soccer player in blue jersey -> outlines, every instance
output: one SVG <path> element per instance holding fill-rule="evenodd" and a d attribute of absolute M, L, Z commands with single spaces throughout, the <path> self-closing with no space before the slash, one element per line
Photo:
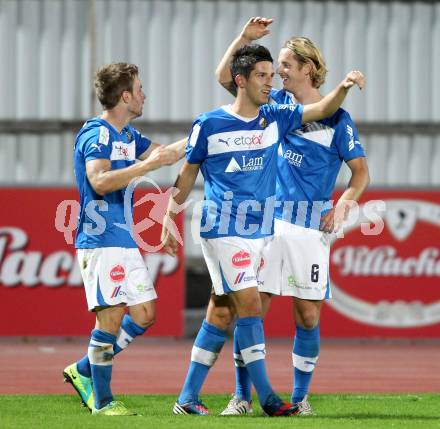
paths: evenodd
<path fill-rule="evenodd" d="M 338 230 L 349 210 L 351 201 L 358 201 L 370 180 L 364 151 L 360 144 L 357 130 L 348 113 L 341 108 L 331 116 L 319 121 L 303 121 L 303 128 L 288 132 L 279 147 L 276 201 L 282 203 L 275 209 L 275 236 L 263 252 L 263 265 L 259 274 L 259 286 L 265 315 L 273 295 L 292 296 L 294 318 L 296 325 L 292 354 L 294 369 L 294 378 L 291 401 L 299 406 L 298 414 L 311 415 L 312 410 L 307 397 L 310 381 L 318 360 L 320 344 L 320 313 L 323 300 L 330 297 L 328 270 L 329 266 L 329 243 L 328 234 Z M 323 99 L 318 89 L 324 82 L 327 70 L 321 52 L 308 38 L 296 37 L 287 41 L 280 52 L 278 72 L 283 81 L 283 90 L 271 90 L 271 102 L 278 104 L 300 103 L 305 106 Z M 259 17 L 249 19 L 238 37 L 232 42 L 215 72 L 219 82 L 235 96 L 236 92 L 229 68 L 233 51 L 269 33 L 268 27 L 273 20 Z M 251 388 L 249 375 L 242 366 L 240 354 L 235 349 L 237 387 L 235 394 L 222 414 L 229 415 L 246 413 L 251 410 L 250 401 Z M 334 207 L 329 203 L 342 162 L 347 163 L 352 175 L 347 188 Z M 217 309 L 212 306 L 213 318 L 221 317 L 229 323 L 231 316 L 226 306 Z"/>
<path fill-rule="evenodd" d="M 75 245 L 84 285 L 89 310 L 96 313 L 96 325 L 92 332 L 87 354 L 81 359 L 65 368 L 63 373 L 66 381 L 71 383 L 85 404 L 93 414 L 114 415 L 135 415 L 122 402 L 114 400 L 110 386 L 113 357 L 127 347 L 137 335 L 142 335 L 155 320 L 155 300 L 157 296 L 146 266 L 134 240 L 130 225 L 132 221 L 132 199 L 127 207 L 123 206 L 126 188 L 132 180 L 162 166 L 173 164 L 184 155 L 185 139 L 165 147 L 151 141 L 130 125 L 131 120 L 141 115 L 145 98 L 136 64 L 116 63 L 102 67 L 96 74 L 95 87 L 98 98 L 103 107 L 102 115 L 87 121 L 77 135 L 74 152 L 74 166 L 81 207 Z"/>
<path fill-rule="evenodd" d="M 167 217 L 174 220 L 176 208 L 183 204 L 192 188 L 200 169 L 205 179 L 205 204 L 203 208 L 201 228 L 202 248 L 212 281 L 215 295 L 211 298 L 212 306 L 226 294 L 239 315 L 233 337 L 264 411 L 268 416 L 287 416 L 297 413 L 298 406 L 283 402 L 273 391 L 267 376 L 265 364 L 265 343 L 261 316 L 262 312 L 261 301 L 258 291 L 257 273 L 263 249 L 273 233 L 273 210 L 277 165 L 278 140 L 288 133 L 301 127 L 301 123 L 321 119 L 334 113 L 342 102 L 349 88 L 356 83 L 362 86 L 364 78 L 360 72 L 351 72 L 333 92 L 318 102 L 304 107 L 300 105 L 272 105 L 268 104 L 274 74 L 271 54 L 262 46 L 255 45 L 243 47 L 234 53 L 231 65 L 231 74 L 237 90 L 237 97 L 234 103 L 201 115 L 195 120 L 186 150 L 186 160 L 175 183 L 178 193 L 170 201 Z M 200 401 L 199 392 L 210 368 L 214 363 L 225 341 L 225 331 L 220 323 L 208 317 L 203 323 L 193 346 L 190 365 L 184 385 L 173 409 L 174 414 L 208 415 L 208 408 Z M 168 229 L 166 217 L 162 234 L 165 249 L 171 254 L 175 254 L 177 243 Z"/>

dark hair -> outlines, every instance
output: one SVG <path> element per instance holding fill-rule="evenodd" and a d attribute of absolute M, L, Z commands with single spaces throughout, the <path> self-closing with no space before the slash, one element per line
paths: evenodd
<path fill-rule="evenodd" d="M 121 63 L 113 63 L 102 67 L 97 72 L 95 76 L 94 84 L 97 96 L 104 109 L 111 109 L 116 106 L 120 99 L 123 91 L 128 91 L 132 93 L 133 89 L 133 83 L 135 78 L 138 74 L 138 68 L 135 64 Z"/>
<path fill-rule="evenodd" d="M 230 66 L 230 70 L 234 85 L 236 87 L 235 77 L 238 75 L 241 75 L 248 79 L 251 73 L 254 68 L 256 63 L 263 61 L 268 61 L 273 63 L 273 59 L 268 49 L 261 45 L 254 44 L 252 45 L 246 45 L 236 50 L 233 55 L 232 61 Z"/>

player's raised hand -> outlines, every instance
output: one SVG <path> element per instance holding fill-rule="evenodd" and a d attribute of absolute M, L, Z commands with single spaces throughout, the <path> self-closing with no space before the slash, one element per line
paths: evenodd
<path fill-rule="evenodd" d="M 347 74 L 345 78 L 342 82 L 342 85 L 347 89 L 351 88 L 353 85 L 357 85 L 361 90 L 364 88 L 365 84 L 365 78 L 361 71 L 355 70 L 353 70 Z"/>
<path fill-rule="evenodd" d="M 267 27 L 275 20 L 269 18 L 261 17 L 251 17 L 245 25 L 240 35 L 241 37 L 246 39 L 250 42 L 261 38 L 270 33 L 270 31 Z"/>
<path fill-rule="evenodd" d="M 172 256 L 175 256 L 177 252 L 178 244 L 177 240 L 173 234 L 172 231 L 173 228 L 169 228 L 171 224 L 175 226 L 175 223 L 171 221 L 168 215 L 165 215 L 163 222 L 161 236 L 161 242 L 163 247 L 168 254 Z"/>

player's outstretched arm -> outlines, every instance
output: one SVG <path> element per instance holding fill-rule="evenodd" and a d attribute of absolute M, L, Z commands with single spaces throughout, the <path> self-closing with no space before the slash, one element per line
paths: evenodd
<path fill-rule="evenodd" d="M 319 102 L 310 104 L 304 106 L 302 121 L 303 123 L 317 121 L 333 115 L 341 105 L 343 102 L 347 93 L 352 86 L 357 85 L 361 90 L 365 84 L 365 76 L 359 71 L 355 70 L 350 72 L 340 84 L 321 100 Z"/>
<path fill-rule="evenodd" d="M 222 58 L 216 69 L 215 75 L 219 83 L 233 95 L 236 96 L 236 88 L 232 81 L 232 77 L 230 71 L 230 64 L 235 51 L 245 45 L 249 44 L 253 41 L 258 39 L 270 33 L 270 31 L 267 27 L 274 21 L 272 19 L 261 17 L 252 17 L 244 26 L 240 34 L 233 41 L 228 48 Z"/>
<path fill-rule="evenodd" d="M 358 202 L 363 193 L 369 185 L 370 181 L 369 171 L 366 159 L 367 158 L 361 157 L 348 161 L 347 164 L 351 171 L 351 178 L 346 189 L 339 199 L 334 208 L 321 218 L 321 222 L 320 229 L 325 232 L 329 233 L 339 231 L 350 210 L 355 203 Z"/>
<path fill-rule="evenodd" d="M 186 161 L 185 162 L 181 169 L 174 185 L 175 190 L 174 195 L 170 196 L 167 212 L 164 218 L 161 236 L 161 241 L 164 248 L 169 255 L 175 256 L 178 244 L 174 232 L 175 225 L 174 221 L 181 205 L 183 205 L 192 189 L 198 174 L 200 166 L 199 164 L 192 164 Z"/>
<path fill-rule="evenodd" d="M 101 196 L 126 187 L 132 179 L 139 177 L 150 171 L 160 168 L 162 166 L 174 164 L 179 158 L 176 150 L 168 150 L 163 146 L 159 146 L 152 150 L 151 154 L 145 160 L 122 169 L 112 170 L 110 160 L 106 159 L 99 159 L 91 160 L 86 163 L 86 172 L 88 180 L 96 193 Z"/>
<path fill-rule="evenodd" d="M 177 141 L 164 146 L 167 150 L 171 151 L 175 151 L 178 157 L 176 161 L 177 161 L 183 158 L 185 154 L 185 149 L 187 141 L 187 137 L 184 138 Z M 148 158 L 150 156 L 154 149 L 155 149 L 164 145 L 162 145 L 156 142 L 152 142 L 150 146 L 145 152 L 140 155 L 138 159 L 140 160 L 144 160 Z"/>

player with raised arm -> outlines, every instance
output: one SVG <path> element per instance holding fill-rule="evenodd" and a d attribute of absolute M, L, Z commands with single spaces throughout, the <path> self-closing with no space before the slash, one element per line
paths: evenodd
<path fill-rule="evenodd" d="M 145 98 L 136 64 L 115 63 L 103 67 L 96 73 L 95 84 L 96 94 L 103 107 L 102 115 L 87 121 L 77 135 L 74 152 L 75 176 L 80 195 L 80 211 L 75 245 L 86 294 L 88 309 L 96 313 L 96 325 L 92 332 L 87 354 L 81 359 L 65 368 L 63 373 L 66 381 L 71 383 L 85 404 L 93 414 L 112 415 L 136 415 L 121 402 L 114 400 L 110 387 L 113 357 L 127 347 L 135 337 L 144 333 L 154 322 L 156 293 L 143 259 L 138 249 L 130 227 L 125 227 L 133 219 L 126 219 L 127 208 L 131 218 L 133 206 L 123 207 L 126 188 L 133 179 L 166 165 L 171 165 L 184 156 L 186 138 L 165 147 L 151 141 L 130 125 L 132 119 L 141 116 Z"/>
<path fill-rule="evenodd" d="M 265 364 L 265 346 L 263 329 L 261 300 L 258 291 L 257 272 L 264 246 L 273 234 L 273 206 L 275 193 L 278 141 L 286 134 L 301 127 L 301 123 L 321 119 L 334 113 L 342 102 L 349 88 L 355 84 L 363 86 L 363 75 L 359 72 L 351 72 L 329 95 L 318 102 L 307 106 L 277 105 L 268 104 L 274 74 L 271 55 L 267 49 L 258 45 L 243 47 L 235 52 L 231 64 L 231 74 L 237 89 L 237 97 L 234 103 L 201 115 L 195 120 L 186 150 L 186 160 L 175 183 L 178 193 L 170 201 L 162 233 L 163 244 L 168 253 L 175 254 L 178 243 L 167 226 L 168 220 L 174 220 L 176 208 L 183 204 L 192 188 L 200 168 L 205 180 L 205 204 L 203 208 L 201 234 L 203 252 L 213 284 L 212 305 L 227 296 L 237 310 L 238 319 L 234 337 L 251 380 L 255 387 L 264 412 L 270 416 L 283 416 L 295 414 L 298 408 L 282 401 L 273 391 L 267 376 Z M 225 329 L 220 321 L 208 317 L 204 321 L 193 346 L 190 365 L 184 385 L 173 409 L 174 414 L 187 414 L 208 415 L 208 408 L 200 401 L 199 392 L 210 368 L 214 363 L 225 341 Z"/>
<path fill-rule="evenodd" d="M 301 129 L 289 132 L 279 146 L 277 185 L 277 201 L 282 203 L 275 211 L 275 239 L 267 245 L 263 254 L 264 265 L 260 271 L 259 286 L 265 315 L 268 309 L 272 295 L 292 296 L 293 312 L 296 327 L 292 353 L 294 374 L 291 402 L 299 405 L 299 414 L 310 415 L 312 410 L 307 397 L 310 382 L 318 359 L 320 346 L 320 313 L 323 300 L 331 297 L 328 280 L 329 254 L 330 249 L 328 234 L 338 230 L 347 214 L 353 200 L 357 202 L 369 183 L 369 174 L 364 152 L 359 142 L 357 130 L 348 113 L 341 108 L 331 116 L 319 121 L 306 121 Z M 278 73 L 283 81 L 283 90 L 271 90 L 271 102 L 285 104 L 300 103 L 305 106 L 323 99 L 318 89 L 324 82 L 327 70 L 322 54 L 312 41 L 304 37 L 294 37 L 285 43 L 279 54 Z M 233 51 L 268 34 L 272 19 L 257 17 L 249 20 L 238 37 L 232 42 L 217 68 L 216 75 L 220 83 L 235 96 L 236 92 L 229 68 Z M 241 366 L 240 357 L 235 349 L 236 373 L 237 385 L 235 394 L 222 414 L 232 415 L 250 412 L 251 385 L 246 369 Z M 342 162 L 346 162 L 351 171 L 351 178 L 346 189 L 333 208 L 330 200 Z M 215 319 L 220 313 L 224 320 L 231 320 L 227 306 L 220 309 L 210 306 Z"/>

